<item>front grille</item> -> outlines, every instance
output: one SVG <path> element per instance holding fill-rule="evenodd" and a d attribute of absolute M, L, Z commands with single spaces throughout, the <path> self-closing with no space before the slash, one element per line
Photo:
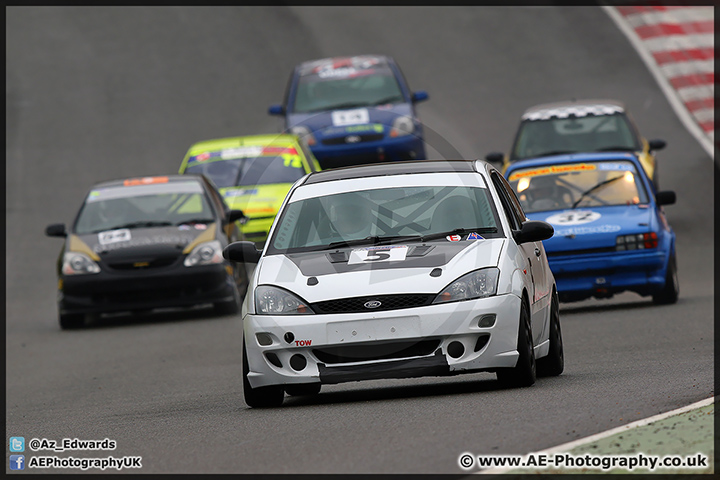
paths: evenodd
<path fill-rule="evenodd" d="M 440 343 L 440 339 L 428 339 L 430 340 L 393 342 L 347 345 L 332 347 L 318 348 L 311 350 L 317 359 L 326 364 L 350 363 L 377 360 L 407 358 L 423 356 L 429 355 L 439 347 Z"/>
<path fill-rule="evenodd" d="M 322 140 L 323 145 L 340 145 L 362 143 L 364 142 L 381 140 L 384 138 L 384 134 L 380 133 L 381 134 L 374 134 L 350 135 L 330 138 Z M 348 143 L 347 139 L 349 137 L 356 137 L 360 139 L 352 143 L 352 141 Z"/>
<path fill-rule="evenodd" d="M 172 257 L 157 258 L 149 261 L 133 261 L 127 262 L 108 263 L 109 267 L 115 270 L 132 270 L 147 269 L 165 267 L 173 264 L 177 259 L 176 255 Z"/>
<path fill-rule="evenodd" d="M 129 304 L 158 301 L 177 300 L 187 298 L 204 296 L 217 286 L 213 285 L 207 287 L 199 285 L 195 287 L 185 288 L 158 288 L 112 292 L 99 293 L 91 295 L 92 302 L 99 305 L 110 304 L 110 305 L 127 303 Z"/>
<path fill-rule="evenodd" d="M 435 297 L 435 294 L 399 294 L 395 295 L 384 295 L 360 297 L 349 298 L 319 302 L 310 305 L 314 312 L 320 314 L 343 313 L 355 313 L 394 310 L 430 305 Z M 375 308 L 366 308 L 365 303 L 373 301 L 380 302 L 379 306 Z"/>

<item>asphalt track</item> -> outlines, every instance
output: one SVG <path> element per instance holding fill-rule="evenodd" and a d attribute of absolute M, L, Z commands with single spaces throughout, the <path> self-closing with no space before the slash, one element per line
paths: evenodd
<path fill-rule="evenodd" d="M 459 453 L 518 454 L 545 449 L 713 396 L 713 162 L 681 124 L 644 64 L 608 16 L 599 7 L 6 7 L 6 437 L 115 439 L 118 447 L 113 452 L 63 452 L 58 457 L 142 456 L 143 473 L 462 473 L 457 463 Z M 678 203 L 665 209 L 676 233 L 681 295 L 677 305 L 658 307 L 635 294 L 560 306 L 566 350 L 566 373 L 524 389 L 500 389 L 492 374 L 410 380 L 382 380 L 325 387 L 317 399 L 288 398 L 280 410 L 248 410 L 243 403 L 240 370 L 241 325 L 235 317 L 212 317 L 202 310 L 148 316 L 130 321 L 118 318 L 82 331 L 60 331 L 57 322 L 55 264 L 61 241 L 43 236 L 46 224 L 71 221 L 88 188 L 94 182 L 117 177 L 175 172 L 189 144 L 202 139 L 279 131 L 279 121 L 265 113 L 269 104 L 279 102 L 293 64 L 308 59 L 355 53 L 387 53 L 397 58 L 413 89 L 427 89 L 431 99 L 418 107 L 428 130 L 428 150 L 433 157 L 482 158 L 488 151 L 508 149 L 521 112 L 531 104 L 573 98 L 615 98 L 625 102 L 647 138 L 664 138 L 669 146 L 659 153 L 661 188 L 677 191 Z"/>

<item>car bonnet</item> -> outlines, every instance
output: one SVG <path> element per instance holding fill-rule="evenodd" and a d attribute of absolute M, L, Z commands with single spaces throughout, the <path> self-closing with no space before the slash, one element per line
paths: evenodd
<path fill-rule="evenodd" d="M 299 295 L 310 303 L 332 299 L 370 295 L 406 293 L 438 293 L 446 286 L 464 274 L 483 267 L 497 266 L 505 238 L 454 241 L 444 240 L 436 242 L 399 244 L 387 246 L 347 248 L 304 253 L 268 255 L 261 259 L 257 278 L 257 285 L 276 285 Z M 397 253 L 398 260 L 367 262 L 361 260 L 371 248 L 388 248 L 405 250 Z M 431 271 L 440 268 L 440 276 L 430 276 Z M 307 284 L 310 277 L 316 277 L 317 283 Z"/>
<path fill-rule="evenodd" d="M 602 248 L 615 248 L 617 236 L 626 234 L 650 232 L 656 228 L 652 207 L 646 204 L 642 205 L 594 207 L 531 213 L 526 214 L 532 220 L 541 220 L 549 223 L 556 229 L 553 237 L 543 242 L 546 249 L 549 253 L 563 251 L 582 250 Z"/>

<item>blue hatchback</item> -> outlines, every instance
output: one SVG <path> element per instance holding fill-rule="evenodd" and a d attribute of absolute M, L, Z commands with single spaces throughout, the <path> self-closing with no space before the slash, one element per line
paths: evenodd
<path fill-rule="evenodd" d="M 426 91 L 411 91 L 400 69 L 391 57 L 379 55 L 328 58 L 304 62 L 295 67 L 288 85 L 284 105 L 274 105 L 269 108 L 270 115 L 284 115 L 286 130 L 304 139 L 323 169 L 353 165 L 426 158 L 422 126 L 416 114 L 415 104 L 428 98 Z"/>
<path fill-rule="evenodd" d="M 676 203 L 674 191 L 656 192 L 636 156 L 625 152 L 552 156 L 519 161 L 511 164 L 505 174 L 529 219 L 546 221 L 555 227 L 555 235 L 544 242 L 550 267 L 556 280 L 560 300 L 565 302 L 581 300 L 591 297 L 608 298 L 621 291 L 632 291 L 644 296 L 651 295 L 656 304 L 676 303 L 679 292 L 674 233 L 667 220 L 661 206 Z"/>

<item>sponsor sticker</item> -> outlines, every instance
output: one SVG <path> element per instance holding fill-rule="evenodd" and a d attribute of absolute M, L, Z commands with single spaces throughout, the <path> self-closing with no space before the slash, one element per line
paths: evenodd
<path fill-rule="evenodd" d="M 257 194 L 257 189 L 233 189 L 225 191 L 223 195 L 226 197 L 235 197 L 247 195 L 253 195 Z"/>
<path fill-rule="evenodd" d="M 467 240 L 480 240 L 485 238 L 475 232 L 472 232 L 468 234 Z"/>
<path fill-rule="evenodd" d="M 220 156 L 223 159 L 231 159 L 238 158 L 253 157 L 260 156 L 263 151 L 263 147 L 259 146 L 249 146 L 247 147 L 240 147 L 225 149 L 221 151 Z"/>
<path fill-rule="evenodd" d="M 189 225 L 183 224 L 178 226 L 178 229 L 183 231 L 188 230 L 192 229 L 191 228 Z"/>
<path fill-rule="evenodd" d="M 331 114 L 333 125 L 338 126 L 355 125 L 369 122 L 369 114 L 367 109 L 363 108 L 363 109 L 333 111 Z"/>
<path fill-rule="evenodd" d="M 392 245 L 390 246 L 385 246 L 369 247 L 358 249 L 351 251 L 348 261 L 348 265 L 378 262 L 403 261 L 406 259 L 407 252 L 409 247 L 405 245 L 403 246 Z"/>
<path fill-rule="evenodd" d="M 569 210 L 571 211 L 566 211 L 550 216 L 545 219 L 546 222 L 557 225 L 578 225 L 593 222 L 602 217 L 600 213 L 588 210 Z"/>
<path fill-rule="evenodd" d="M 456 242 L 461 240 L 463 236 L 459 235 L 451 235 L 446 237 L 447 240 L 452 242 Z"/>
<path fill-rule="evenodd" d="M 120 229 L 116 230 L 112 230 L 98 233 L 98 240 L 99 244 L 104 245 L 127 241 L 131 241 L 131 234 L 129 229 Z"/>
<path fill-rule="evenodd" d="M 207 229 L 207 225 L 199 223 L 193 225 L 196 230 L 205 230 Z"/>
<path fill-rule="evenodd" d="M 566 173 L 569 172 L 595 170 L 598 168 L 595 164 L 582 163 L 580 164 L 560 165 L 536 168 L 528 170 L 524 170 L 512 173 L 509 178 L 509 181 L 513 181 L 525 177 L 541 176 L 545 175 Z"/>

